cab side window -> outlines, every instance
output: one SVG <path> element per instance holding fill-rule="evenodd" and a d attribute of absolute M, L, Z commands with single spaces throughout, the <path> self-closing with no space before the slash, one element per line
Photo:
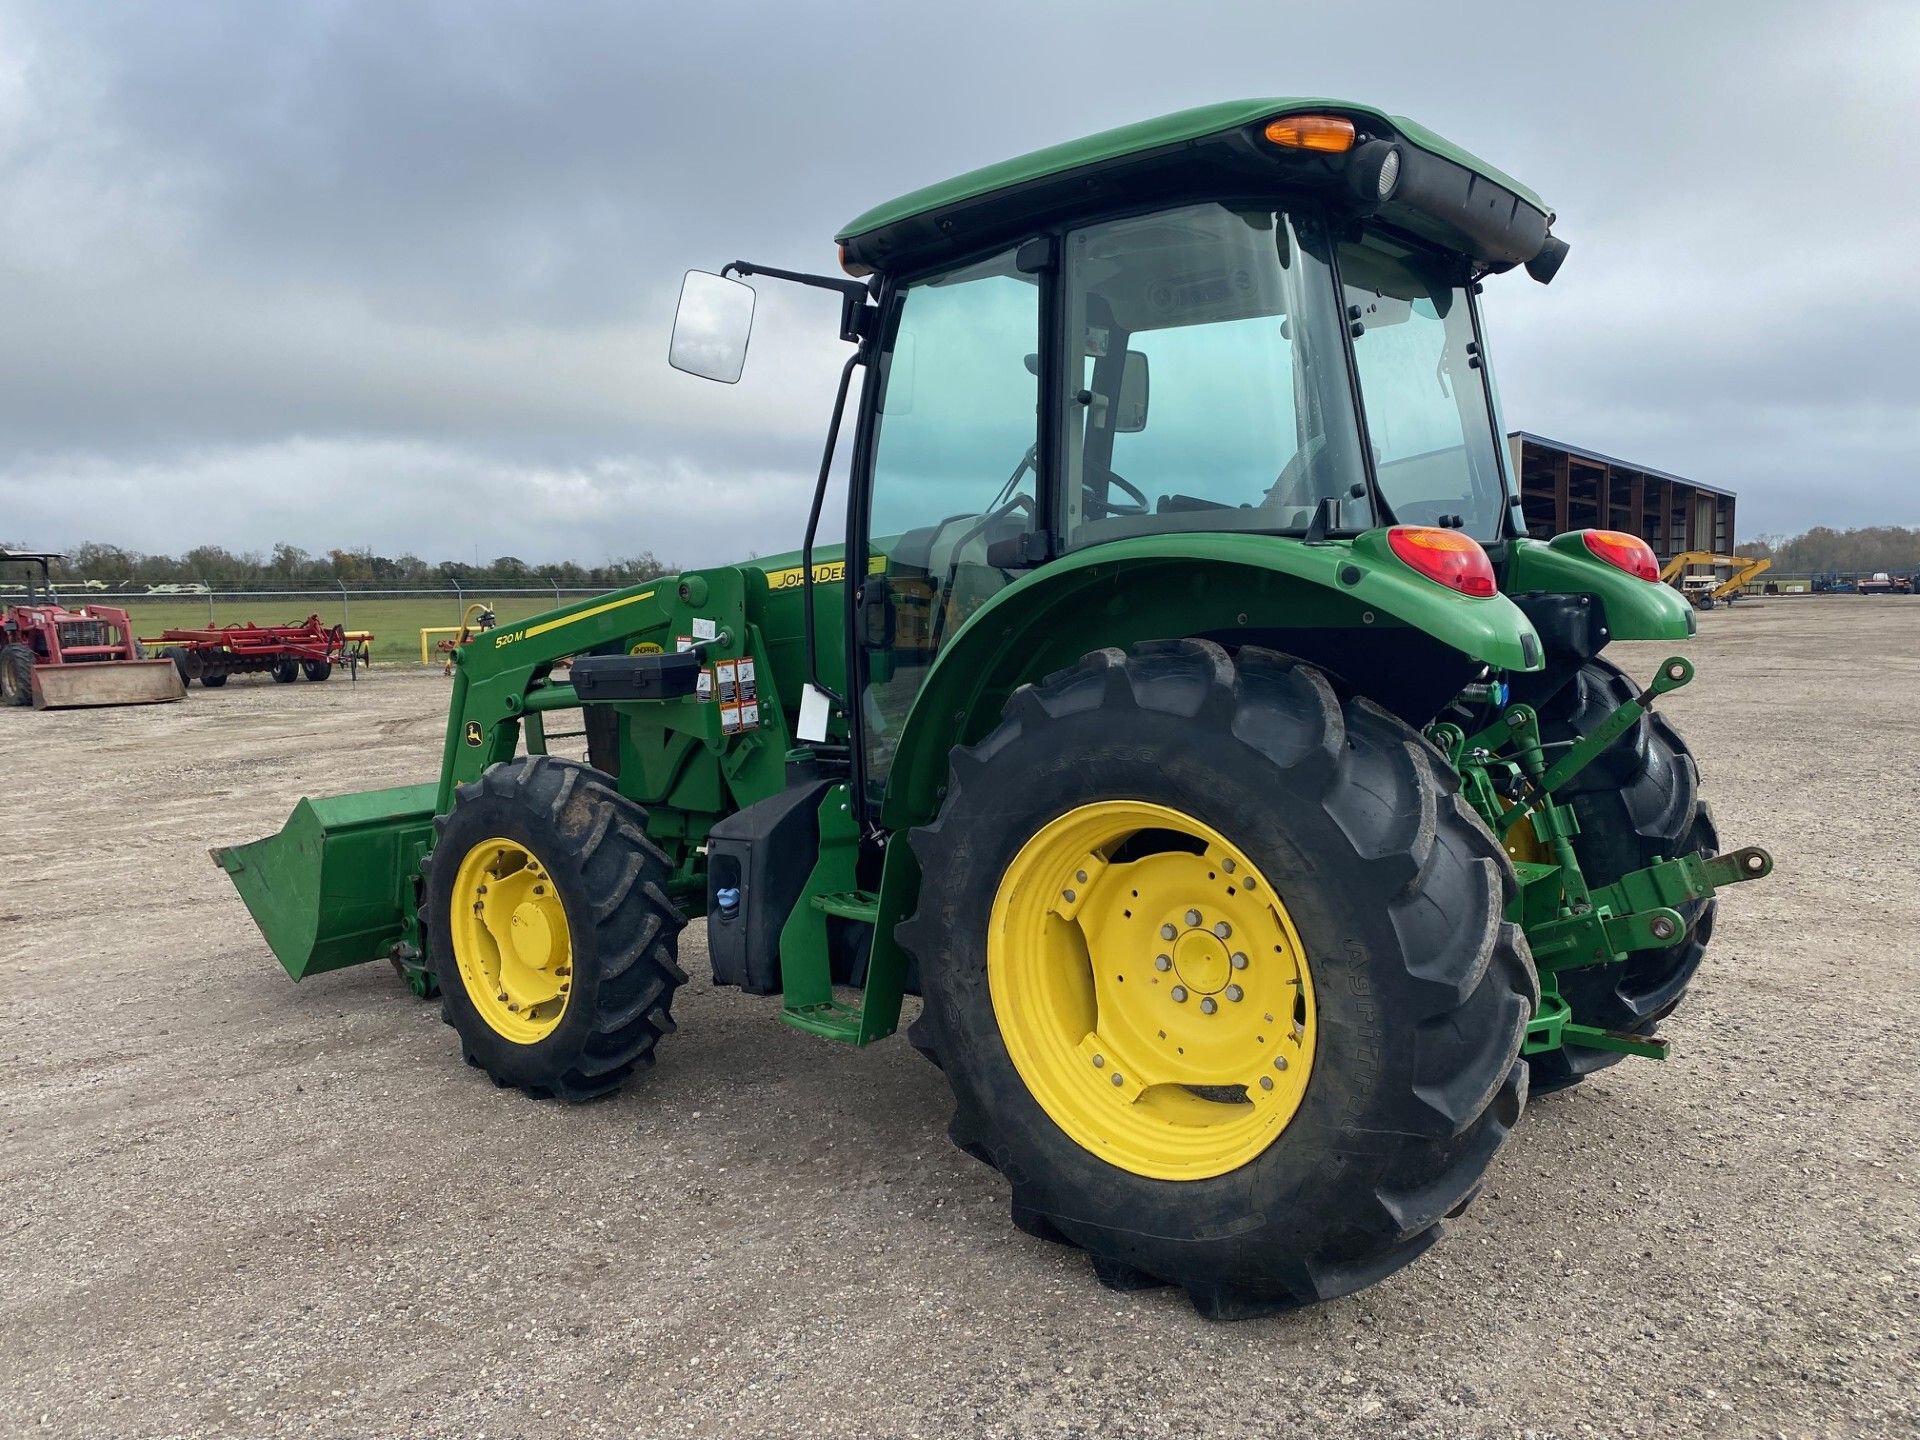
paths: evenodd
<path fill-rule="evenodd" d="M 938 650 L 979 606 L 1012 580 L 1008 547 L 1038 527 L 1034 464 L 1037 435 L 1039 294 L 1036 278 L 1019 272 L 1011 250 L 960 271 L 909 287 L 899 299 L 883 357 L 869 504 L 869 546 L 861 567 L 861 632 L 868 682 L 863 699 L 870 794 L 879 794 L 901 724 Z"/>

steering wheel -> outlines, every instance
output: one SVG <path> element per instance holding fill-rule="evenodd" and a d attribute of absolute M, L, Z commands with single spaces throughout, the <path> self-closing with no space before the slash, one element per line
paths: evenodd
<path fill-rule="evenodd" d="M 1150 504 L 1145 494 L 1138 488 L 1113 471 L 1107 469 L 1105 476 L 1108 487 L 1118 489 L 1130 499 L 1130 504 L 1114 504 L 1093 478 L 1083 479 L 1083 512 L 1091 519 L 1119 516 L 1141 516 L 1150 513 Z M 1102 512 L 1096 516 L 1095 510 Z"/>

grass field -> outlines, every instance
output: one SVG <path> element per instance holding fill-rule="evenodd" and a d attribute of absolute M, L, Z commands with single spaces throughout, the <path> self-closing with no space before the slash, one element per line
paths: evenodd
<path fill-rule="evenodd" d="M 108 599 L 102 603 L 123 606 L 130 612 L 137 636 L 154 636 L 169 628 L 203 628 L 213 624 L 239 624 L 249 621 L 261 625 L 297 623 L 316 612 L 328 624 L 347 622 L 351 629 L 374 632 L 372 655 L 375 663 L 418 663 L 420 628 L 457 625 L 461 609 L 452 597 L 350 597 L 344 610 L 339 597 L 236 598 L 213 597 L 213 621 L 209 621 L 208 597 L 172 597 L 156 601 Z M 488 597 L 501 624 L 521 620 L 554 608 L 553 598 L 529 597 Z M 582 596 L 566 596 L 562 603 L 576 603 Z"/>

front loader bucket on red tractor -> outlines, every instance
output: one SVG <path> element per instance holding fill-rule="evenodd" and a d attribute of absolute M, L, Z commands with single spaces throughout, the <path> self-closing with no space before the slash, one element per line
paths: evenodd
<path fill-rule="evenodd" d="M 185 689 L 178 671 L 170 659 L 154 659 L 36 665 L 32 671 L 32 702 L 36 709 L 76 708 L 161 703 L 185 699 Z"/>

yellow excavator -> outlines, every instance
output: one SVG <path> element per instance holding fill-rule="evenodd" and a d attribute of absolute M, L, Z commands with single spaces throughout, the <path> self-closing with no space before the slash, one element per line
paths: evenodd
<path fill-rule="evenodd" d="M 1720 603 L 1730 603 L 1743 589 L 1771 566 L 1771 558 L 1733 555 L 1717 555 L 1703 550 L 1678 553 L 1667 561 L 1660 573 L 1661 581 L 1677 585 L 1696 610 L 1710 610 Z M 1714 574 L 1692 575 L 1685 573 L 1694 566 L 1712 567 Z M 1732 572 L 1723 580 L 1718 573 L 1724 567 Z"/>

